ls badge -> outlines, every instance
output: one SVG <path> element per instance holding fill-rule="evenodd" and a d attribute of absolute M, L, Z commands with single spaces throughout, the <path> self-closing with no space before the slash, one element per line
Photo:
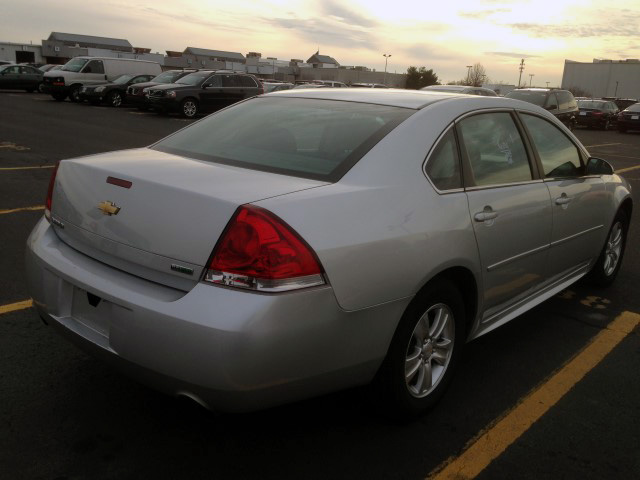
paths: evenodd
<path fill-rule="evenodd" d="M 120 207 L 116 206 L 114 202 L 108 201 L 103 201 L 105 202 L 101 202 L 98 206 L 98 209 L 100 209 L 104 215 L 113 216 L 111 215 L 116 215 L 120 212 Z"/>

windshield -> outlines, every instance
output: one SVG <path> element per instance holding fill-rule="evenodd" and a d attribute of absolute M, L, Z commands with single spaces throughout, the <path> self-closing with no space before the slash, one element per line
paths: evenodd
<path fill-rule="evenodd" d="M 627 107 L 625 111 L 632 112 L 640 112 L 640 103 L 637 103 Z"/>
<path fill-rule="evenodd" d="M 134 77 L 133 75 L 121 75 L 120 77 L 116 78 L 113 82 L 113 83 L 118 84 L 124 84 L 126 83 Z"/>
<path fill-rule="evenodd" d="M 416 111 L 409 109 L 360 103 L 313 99 L 266 97 L 258 97 L 211 115 L 200 121 L 155 144 L 153 149 L 206 161 L 324 181 L 337 181 L 366 153 L 380 140 L 401 122 Z"/>
<path fill-rule="evenodd" d="M 194 86 L 200 83 L 211 75 L 211 72 L 196 72 L 187 75 L 179 79 L 174 83 Z"/>
<path fill-rule="evenodd" d="M 543 91 L 536 91 L 514 90 L 504 96 L 508 98 L 512 98 L 524 101 L 540 106 L 544 106 L 547 95 L 547 92 Z"/>
<path fill-rule="evenodd" d="M 0 71 L 2 71 L 6 69 L 8 67 L 12 65 L 3 65 L 1 66 L 0 67 Z"/>
<path fill-rule="evenodd" d="M 578 100 L 577 103 L 579 108 L 596 109 L 604 109 L 605 105 L 605 102 L 598 101 L 584 100 Z"/>
<path fill-rule="evenodd" d="M 172 83 L 179 77 L 182 72 L 163 72 L 155 77 L 151 80 L 152 82 L 163 83 Z"/>
<path fill-rule="evenodd" d="M 87 59 L 75 58 L 65 64 L 60 70 L 74 72 L 79 72 L 81 69 L 88 61 Z"/>

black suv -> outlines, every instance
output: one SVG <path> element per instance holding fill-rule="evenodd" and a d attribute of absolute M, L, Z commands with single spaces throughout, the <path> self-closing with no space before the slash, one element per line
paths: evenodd
<path fill-rule="evenodd" d="M 578 108 L 577 103 L 572 93 L 567 90 L 539 88 L 523 88 L 514 90 L 506 94 L 505 97 L 512 98 L 535 104 L 547 110 L 555 116 L 571 130 L 574 129 L 577 123 L 576 117 L 578 113 Z"/>
<path fill-rule="evenodd" d="M 148 110 L 147 101 L 144 90 L 149 87 L 164 84 L 170 84 L 191 73 L 197 72 L 199 69 L 190 69 L 188 70 L 171 70 L 163 72 L 150 80 L 150 81 L 129 86 L 126 91 L 127 97 L 126 96 L 127 103 L 137 106 L 141 110 Z"/>
<path fill-rule="evenodd" d="M 182 77 L 174 83 L 152 87 L 147 90 L 148 104 L 150 108 L 163 112 L 178 112 L 188 118 L 193 118 L 200 112 L 209 112 L 214 111 L 244 99 L 264 93 L 263 85 L 253 75 L 237 73 L 226 71 L 201 70 Z"/>

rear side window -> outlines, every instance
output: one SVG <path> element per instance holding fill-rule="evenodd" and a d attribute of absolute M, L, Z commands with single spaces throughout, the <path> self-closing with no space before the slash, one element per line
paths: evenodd
<path fill-rule="evenodd" d="M 237 87 L 241 86 L 239 79 L 239 76 L 235 75 L 221 75 L 222 81 L 222 86 L 225 87 Z"/>
<path fill-rule="evenodd" d="M 460 165 L 453 128 L 449 130 L 441 139 L 429 157 L 426 168 L 426 172 L 429 178 L 437 189 L 443 191 L 454 189 L 462 188 L 462 183 L 460 171 Z"/>
<path fill-rule="evenodd" d="M 251 77 L 247 76 L 240 76 L 239 78 L 242 86 L 245 87 L 253 88 L 257 87 L 256 83 L 255 82 Z"/>
<path fill-rule="evenodd" d="M 505 112 L 474 115 L 466 118 L 459 122 L 459 130 L 469 163 L 473 184 L 477 186 L 487 186 L 522 182 L 532 180 L 531 168 L 521 136 L 510 114 Z"/>
<path fill-rule="evenodd" d="M 152 148 L 196 159 L 246 168 L 326 181 L 337 181 L 383 137 L 415 111 L 411 109 L 360 103 L 314 99 L 263 97 L 243 102 L 212 115 L 155 144 Z"/>
<path fill-rule="evenodd" d="M 583 171 L 580 156 L 577 147 L 556 127 L 549 122 L 538 117 L 526 114 L 522 114 L 522 118 L 540 158 L 545 176 L 546 178 L 567 177 L 572 177 L 581 176 Z"/>

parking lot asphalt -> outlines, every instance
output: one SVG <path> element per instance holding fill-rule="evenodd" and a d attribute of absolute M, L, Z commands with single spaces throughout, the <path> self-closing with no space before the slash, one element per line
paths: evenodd
<path fill-rule="evenodd" d="M 639 222 L 640 134 L 580 129 L 575 132 L 592 154 L 610 161 L 631 183 L 636 204 L 622 270 L 614 286 L 602 291 L 582 281 L 503 327 L 466 345 L 457 376 L 441 402 L 427 415 L 412 423 L 400 424 L 388 420 L 373 408 L 368 389 L 359 389 L 246 415 L 217 415 L 147 389 L 82 352 L 43 325 L 28 303 L 23 268 L 24 241 L 40 217 L 51 169 L 57 159 L 147 145 L 190 123 L 179 118 L 121 109 L 55 102 L 45 95 L 0 91 L 0 362 L 0 478 L 27 479 L 198 478 L 312 478 L 520 478 L 640 478 L 640 294 Z"/>

